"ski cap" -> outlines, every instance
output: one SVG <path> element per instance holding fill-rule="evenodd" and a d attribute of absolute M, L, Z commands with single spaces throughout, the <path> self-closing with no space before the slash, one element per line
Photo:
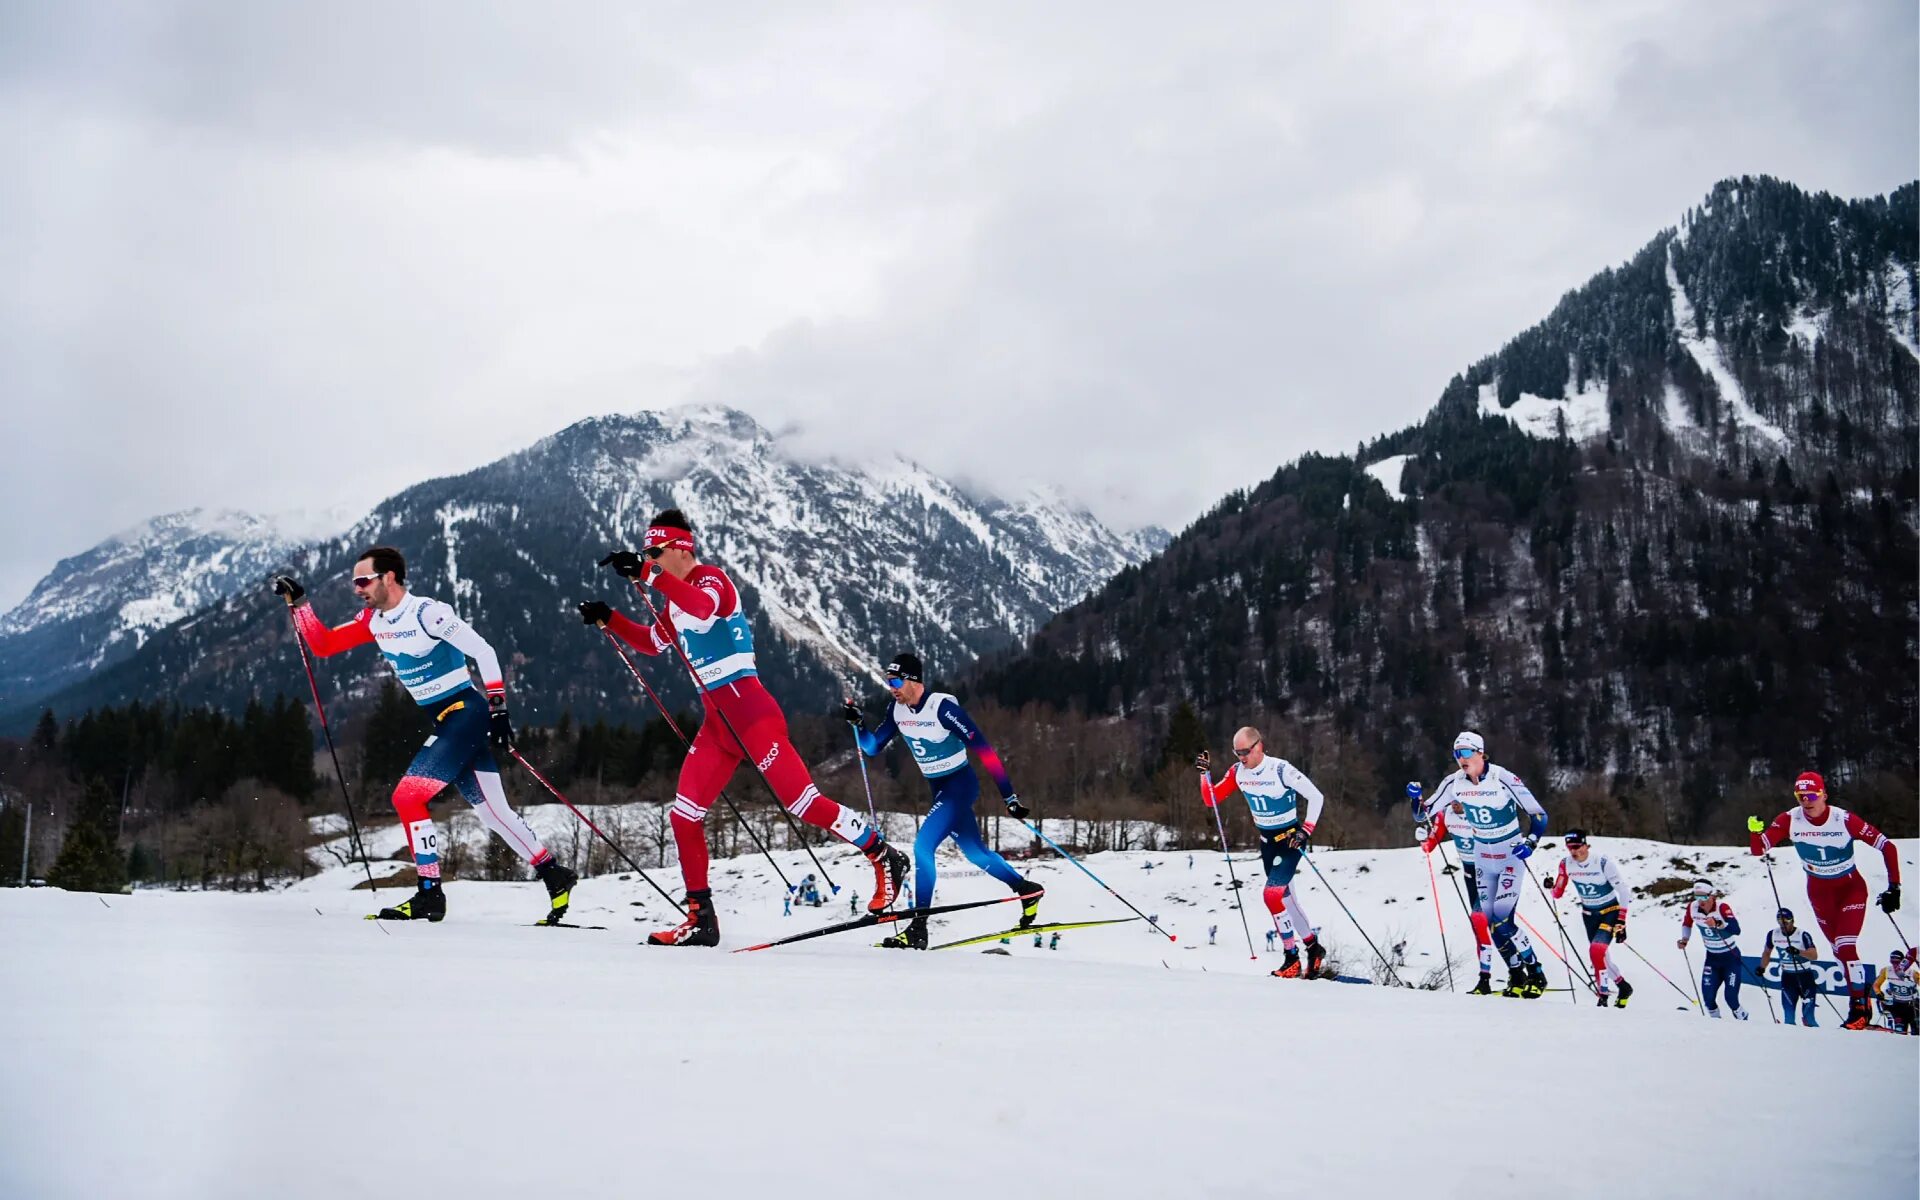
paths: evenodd
<path fill-rule="evenodd" d="M 1715 894 L 1715 889 L 1709 880 L 1701 879 L 1693 883 L 1692 894 L 1697 897 L 1706 897 Z"/>
<path fill-rule="evenodd" d="M 1794 914 L 1790 908 L 1782 907 L 1776 912 L 1776 921 L 1782 921 L 1791 922 L 1795 920 Z"/>
<path fill-rule="evenodd" d="M 1588 845 L 1587 834 L 1582 830 L 1574 829 L 1566 832 L 1563 839 L 1564 844 L 1569 848 Z"/>
<path fill-rule="evenodd" d="M 1459 751 L 1466 750 L 1484 754 L 1485 750 L 1484 739 L 1478 733 L 1471 731 L 1463 731 L 1454 738 L 1453 749 L 1457 755 Z"/>
<path fill-rule="evenodd" d="M 1904 966 L 1906 957 L 1903 951 L 1899 949 L 1894 949 L 1890 955 L 1890 964 L 1896 968 Z"/>
<path fill-rule="evenodd" d="M 893 680 L 909 681 L 922 682 L 924 668 L 921 659 L 915 654 L 909 651 L 902 651 L 895 654 L 885 669 L 890 682 L 888 686 L 894 686 Z"/>
<path fill-rule="evenodd" d="M 1823 777 L 1815 772 L 1810 771 L 1801 773 L 1796 779 L 1793 788 L 1797 800 L 1811 795 L 1816 795 L 1824 797 L 1826 792 Z"/>

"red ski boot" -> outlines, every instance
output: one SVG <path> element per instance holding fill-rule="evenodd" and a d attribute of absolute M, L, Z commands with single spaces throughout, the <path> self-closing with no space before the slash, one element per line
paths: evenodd
<path fill-rule="evenodd" d="M 719 941 L 719 927 L 712 907 L 710 889 L 687 893 L 686 905 L 687 913 L 685 920 L 675 927 L 654 932 L 648 936 L 647 944 L 665 946 L 716 946 Z"/>

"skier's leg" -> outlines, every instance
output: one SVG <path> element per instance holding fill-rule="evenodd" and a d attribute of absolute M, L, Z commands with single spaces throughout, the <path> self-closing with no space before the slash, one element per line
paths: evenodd
<path fill-rule="evenodd" d="M 1740 956 L 1737 950 L 1724 955 L 1720 971 L 1722 978 L 1722 987 L 1729 1009 L 1737 1015 L 1741 1012 L 1740 995 L 1742 968 Z"/>
<path fill-rule="evenodd" d="M 978 795 L 978 781 L 970 768 L 947 778 L 958 779 L 964 775 L 964 781 L 952 791 L 958 810 L 953 818 L 951 835 L 967 860 L 992 877 L 1015 891 L 1021 890 L 1026 881 L 1004 857 L 986 845 L 972 806 Z"/>
<path fill-rule="evenodd" d="M 1469 917 L 1474 936 L 1478 969 L 1483 974 L 1490 972 L 1492 952 L 1492 940 L 1490 926 L 1485 914 L 1479 906 L 1479 896 L 1476 867 L 1472 861 L 1463 859 L 1462 866 L 1466 883 L 1466 893 L 1472 905 Z"/>
<path fill-rule="evenodd" d="M 454 781 L 456 787 L 484 825 L 507 844 L 529 865 L 538 868 L 552 857 L 522 817 L 511 808 L 507 800 L 497 765 L 490 752 L 483 745 L 470 764 Z"/>
<path fill-rule="evenodd" d="M 686 890 L 705 894 L 709 887 L 709 853 L 704 831 L 704 821 L 707 811 L 738 765 L 740 756 L 717 717 L 709 713 L 694 737 L 679 773 L 675 798 L 670 808 L 670 823 Z"/>
<path fill-rule="evenodd" d="M 957 807 L 952 798 L 940 787 L 943 781 L 934 781 L 934 799 L 916 837 L 913 849 L 915 877 L 914 908 L 924 908 L 931 904 L 937 880 L 936 852 L 939 844 L 949 836 L 953 826 Z"/>
<path fill-rule="evenodd" d="M 458 719 L 474 705 L 458 700 L 440 707 L 434 714 L 434 730 L 414 756 L 394 791 L 391 800 L 405 830 L 422 890 L 440 886 L 440 836 L 429 815 L 428 803 L 456 778 L 483 746 L 486 726 L 483 712 L 477 725 Z"/>
<path fill-rule="evenodd" d="M 1867 1007 L 1868 967 L 1859 960 L 1857 940 L 1864 922 L 1866 899 L 1865 880 L 1855 871 L 1837 879 L 1808 875 L 1807 890 L 1817 923 L 1832 947 L 1845 979 L 1850 1010 L 1861 1010 Z"/>
<path fill-rule="evenodd" d="M 870 828 L 864 816 L 820 793 L 809 770 L 789 739 L 786 718 L 776 703 L 762 690 L 744 692 L 738 702 L 729 702 L 725 708 L 742 741 L 781 804 L 800 821 L 829 832 L 873 857 L 884 844 L 877 830 Z"/>

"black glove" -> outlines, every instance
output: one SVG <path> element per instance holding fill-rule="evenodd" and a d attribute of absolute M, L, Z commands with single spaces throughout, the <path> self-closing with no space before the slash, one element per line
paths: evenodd
<path fill-rule="evenodd" d="M 579 602 L 577 607 L 584 625 L 605 626 L 611 618 L 612 611 L 606 603 L 598 600 Z"/>
<path fill-rule="evenodd" d="M 1030 814 L 1030 810 L 1022 805 L 1017 794 L 1008 796 L 1005 800 L 1007 811 L 1015 818 L 1025 820 Z"/>
<path fill-rule="evenodd" d="M 851 700 L 844 702 L 841 710 L 843 718 L 857 727 L 863 724 L 864 715 L 859 707 Z"/>
<path fill-rule="evenodd" d="M 1613 938 L 1614 942 L 1621 944 L 1627 943 L 1627 928 L 1624 919 L 1616 923 Z"/>
<path fill-rule="evenodd" d="M 1303 827 L 1297 827 L 1287 833 L 1285 844 L 1290 848 L 1305 851 L 1311 839 L 1311 832 Z"/>
<path fill-rule="evenodd" d="M 1900 906 L 1900 884 L 1893 883 L 1878 897 L 1878 902 L 1883 911 L 1889 914 L 1894 913 Z"/>
<path fill-rule="evenodd" d="M 495 701 L 490 711 L 488 738 L 491 745 L 498 749 L 509 749 L 513 746 L 515 734 L 508 711 L 503 701 Z"/>
<path fill-rule="evenodd" d="M 643 579 L 649 566 L 640 554 L 632 551 L 621 550 L 611 552 L 599 562 L 600 566 L 612 566 L 618 575 L 631 579 Z"/>
<path fill-rule="evenodd" d="M 1200 772 L 1210 772 L 1211 764 L 1210 755 L 1208 751 L 1202 749 L 1196 756 L 1193 763 Z"/>
<path fill-rule="evenodd" d="M 294 607 L 304 601 L 305 589 L 297 580 L 288 575 L 273 576 L 271 583 L 271 591 L 283 598 L 288 607 Z"/>
<path fill-rule="evenodd" d="M 1442 869 L 1441 873 L 1450 875 L 1459 873 L 1460 868 L 1449 861 Z"/>

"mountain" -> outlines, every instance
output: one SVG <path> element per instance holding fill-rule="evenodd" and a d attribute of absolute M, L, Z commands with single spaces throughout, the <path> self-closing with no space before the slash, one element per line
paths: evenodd
<path fill-rule="evenodd" d="M 0 704 L 29 703 L 134 655 L 153 633 L 218 600 L 257 583 L 272 564 L 284 561 L 302 540 L 274 519 L 237 511 L 191 509 L 154 518 L 59 563 L 20 604 L 0 619 Z"/>
<path fill-rule="evenodd" d="M 1286 754 L 1338 758 L 1378 785 L 1382 808 L 1399 780 L 1435 776 L 1458 727 L 1484 729 L 1494 758 L 1562 787 L 1595 781 L 1672 831 L 1731 818 L 1722 810 L 1815 766 L 1845 795 L 1886 797 L 1909 826 L 1916 773 L 1916 407 L 1920 330 L 1916 323 L 1916 184 L 1883 197 L 1847 201 L 1763 177 L 1726 181 L 1631 259 L 1567 295 L 1543 321 L 1451 380 L 1426 419 L 1343 456 L 1308 455 L 1216 505 L 1154 560 L 1131 568 L 1045 625 L 1022 650 L 980 664 L 975 689 L 1010 706 L 1036 702 L 1137 719 L 1157 739 L 1184 703 L 1217 733 L 1256 717 L 1285 732 Z"/>
<path fill-rule="evenodd" d="M 420 483 L 388 499 L 341 536 L 295 548 L 265 525 L 242 518 L 174 519 L 179 535 L 118 538 L 61 564 L 0 627 L 0 663 L 32 666 L 0 677 L 0 727 L 18 728 L 47 703 L 61 713 L 157 695 L 237 709 L 250 695 L 305 689 L 283 612 L 260 587 L 269 571 L 290 568 L 307 581 L 320 614 L 338 623 L 354 612 L 346 575 L 361 548 L 384 542 L 404 549 L 416 591 L 450 601 L 503 652 L 518 710 L 529 720 L 633 711 L 634 685 L 599 635 L 580 627 L 574 604 L 595 596 L 632 611 L 639 602 L 619 579 L 593 565 L 608 549 L 637 545 L 651 514 L 670 503 L 687 510 L 705 557 L 728 569 L 747 599 L 768 680 L 795 704 L 824 706 L 894 649 L 914 645 L 936 670 L 952 670 L 991 650 L 1006 648 L 1129 562 L 1142 561 L 1166 542 L 1163 530 L 1116 533 L 1057 494 L 1039 492 L 1010 500 L 972 495 L 904 459 L 854 465 L 798 460 L 747 415 L 716 406 L 588 419 L 472 473 Z M 353 704 L 383 672 L 364 656 L 319 672 Z M 683 704 L 692 699 L 675 667 L 656 666 L 653 683 Z M 103 630 L 82 643 L 66 630 Z"/>

